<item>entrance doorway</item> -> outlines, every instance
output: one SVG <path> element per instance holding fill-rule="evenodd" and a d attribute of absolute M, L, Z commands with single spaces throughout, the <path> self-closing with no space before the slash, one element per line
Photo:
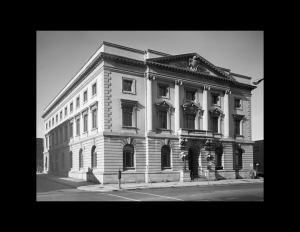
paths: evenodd
<path fill-rule="evenodd" d="M 196 147 L 191 147 L 193 148 L 190 148 L 188 153 L 189 169 L 192 173 L 193 171 L 193 175 L 198 175 L 198 167 L 199 163 L 198 158 L 199 155 L 196 154 L 198 154 L 197 149 Z"/>

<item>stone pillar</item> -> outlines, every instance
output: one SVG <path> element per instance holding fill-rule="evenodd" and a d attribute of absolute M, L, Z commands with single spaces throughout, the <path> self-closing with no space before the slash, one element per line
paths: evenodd
<path fill-rule="evenodd" d="M 147 131 L 149 132 L 153 132 L 153 120 L 152 116 L 153 112 L 153 108 L 152 91 L 152 80 L 155 80 L 155 76 L 150 76 L 148 73 L 147 75 Z"/>
<path fill-rule="evenodd" d="M 206 86 L 204 86 L 203 89 L 203 111 L 204 109 L 203 118 L 203 130 L 208 130 L 208 92 L 210 89 L 210 87 Z"/>
<path fill-rule="evenodd" d="M 171 109 L 170 106 L 167 112 L 167 129 L 171 129 Z"/>
<path fill-rule="evenodd" d="M 175 83 L 175 133 L 178 133 L 178 131 L 180 128 L 180 85 L 182 85 L 182 81 L 176 80 Z"/>
<path fill-rule="evenodd" d="M 224 96 L 224 137 L 227 138 L 229 137 L 229 117 L 230 119 L 229 114 L 229 95 L 231 92 L 230 90 L 226 90 Z"/>
<path fill-rule="evenodd" d="M 195 128 L 196 130 L 200 130 L 200 111 L 198 111 L 195 117 Z"/>

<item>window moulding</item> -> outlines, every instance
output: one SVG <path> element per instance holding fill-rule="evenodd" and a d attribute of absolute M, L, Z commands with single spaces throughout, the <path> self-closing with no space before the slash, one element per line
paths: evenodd
<path fill-rule="evenodd" d="M 131 94 L 136 95 L 136 79 L 127 77 L 122 77 L 122 93 L 127 94 Z M 124 80 L 132 81 L 131 91 L 124 90 Z"/>
<path fill-rule="evenodd" d="M 157 85 L 157 98 L 165 99 L 169 100 L 170 98 L 170 85 L 166 83 L 158 82 Z M 161 87 L 165 87 L 167 88 L 167 92 L 166 96 L 161 96 L 160 94 L 160 90 L 159 88 Z"/>

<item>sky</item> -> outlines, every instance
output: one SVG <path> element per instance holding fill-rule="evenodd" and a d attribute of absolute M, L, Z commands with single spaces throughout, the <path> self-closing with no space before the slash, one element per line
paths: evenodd
<path fill-rule="evenodd" d="M 263 77 L 264 31 L 36 31 L 36 76 L 37 85 L 36 94 L 36 138 L 44 138 L 44 126 L 42 117 L 43 111 L 58 94 L 76 74 L 96 51 L 104 41 L 140 50 L 145 50 L 150 49 L 173 55 L 192 53 L 197 53 L 216 66 L 226 68 L 231 70 L 231 72 L 251 77 L 253 81 L 259 78 Z M 264 79 L 252 93 L 251 103 L 252 109 L 252 141 L 264 140 L 264 111 L 263 107 L 264 97 Z"/>

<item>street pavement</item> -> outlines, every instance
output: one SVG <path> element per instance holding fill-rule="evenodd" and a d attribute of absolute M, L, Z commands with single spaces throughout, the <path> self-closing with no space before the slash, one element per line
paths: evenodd
<path fill-rule="evenodd" d="M 95 183 L 69 177 L 64 177 L 52 175 L 47 174 L 37 173 L 36 177 L 47 179 L 47 180 L 63 184 L 79 190 L 94 192 L 108 192 L 117 191 L 132 190 L 149 189 L 172 188 L 180 187 L 205 186 L 213 186 L 228 185 L 245 184 L 249 184 L 264 183 L 264 178 L 256 179 L 232 179 L 228 180 L 206 181 L 201 181 L 179 182 L 171 182 L 149 183 L 126 183 L 122 184 L 120 189 L 118 184 L 104 184 L 106 185 L 99 184 L 95 184 Z"/>

